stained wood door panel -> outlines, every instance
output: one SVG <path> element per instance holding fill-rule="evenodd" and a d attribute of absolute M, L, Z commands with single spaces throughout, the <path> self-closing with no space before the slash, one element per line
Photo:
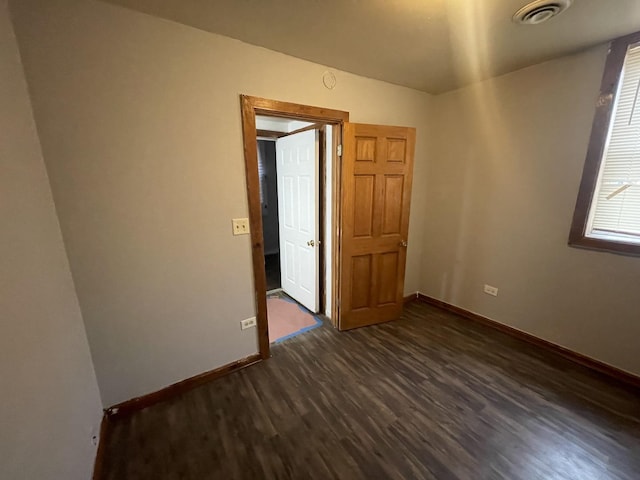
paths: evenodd
<path fill-rule="evenodd" d="M 370 281 L 355 281 L 357 282 L 352 282 L 350 300 L 351 298 L 351 308 L 354 309 L 367 308 L 370 304 Z M 352 260 L 352 267 L 353 277 L 368 280 L 371 278 L 372 270 L 372 255 L 361 255 L 359 256 L 354 256 Z"/>
<path fill-rule="evenodd" d="M 402 197 L 402 193 L 404 188 L 404 175 L 384 175 L 383 198 L 382 234 L 401 234 L 402 220 L 402 202 L 398 201 Z"/>
<path fill-rule="evenodd" d="M 392 320 L 399 317 L 402 310 L 404 281 L 414 147 L 415 141 L 415 129 L 410 128 L 355 124 L 345 124 L 343 140 L 342 203 L 342 223 L 340 287 L 341 303 L 339 314 L 339 327 L 343 330 Z"/>
<path fill-rule="evenodd" d="M 356 175 L 353 183 L 354 195 L 353 221 L 354 229 L 354 237 L 371 237 L 373 234 L 373 216 L 374 212 L 373 207 L 375 184 L 375 175 Z"/>
<path fill-rule="evenodd" d="M 397 272 L 404 257 L 395 246 L 393 251 L 385 251 L 381 253 L 358 255 L 352 257 L 352 275 L 349 280 L 351 294 L 346 297 L 345 308 L 352 311 L 375 308 L 382 306 L 396 305 L 398 293 L 398 283 Z"/>
<path fill-rule="evenodd" d="M 360 136 L 356 138 L 356 153 L 355 160 L 358 162 L 374 162 L 376 157 L 376 137 L 362 137 Z"/>
<path fill-rule="evenodd" d="M 400 256 L 398 252 L 389 252 L 378 255 L 378 291 L 377 306 L 395 303 L 397 295 L 397 283 L 396 272 L 398 271 Z"/>
<path fill-rule="evenodd" d="M 387 146 L 388 148 L 386 162 L 397 162 L 404 163 L 406 156 L 406 139 L 402 138 L 397 139 L 391 138 L 387 138 Z"/>

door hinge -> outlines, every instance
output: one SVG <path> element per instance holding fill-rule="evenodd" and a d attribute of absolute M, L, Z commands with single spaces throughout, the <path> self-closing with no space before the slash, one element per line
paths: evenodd
<path fill-rule="evenodd" d="M 342 144 L 341 144 L 337 146 L 337 156 L 340 157 L 342 156 Z"/>

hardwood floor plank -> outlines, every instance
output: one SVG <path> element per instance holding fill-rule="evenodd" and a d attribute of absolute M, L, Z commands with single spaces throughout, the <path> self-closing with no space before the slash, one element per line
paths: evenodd
<path fill-rule="evenodd" d="M 252 479 L 358 479 L 495 480 L 571 479 L 633 480 L 640 479 L 640 392 L 525 342 L 427 304 L 409 302 L 400 321 L 339 333 L 328 324 L 272 347 L 273 359 L 201 386 L 172 399 L 112 421 L 104 448 L 103 480 Z"/>

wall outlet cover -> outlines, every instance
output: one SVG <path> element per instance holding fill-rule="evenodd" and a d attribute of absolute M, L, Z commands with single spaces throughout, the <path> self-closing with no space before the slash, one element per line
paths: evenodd
<path fill-rule="evenodd" d="M 484 287 L 484 293 L 494 296 L 497 296 L 498 294 L 498 288 L 487 284 L 485 284 Z"/>
<path fill-rule="evenodd" d="M 233 235 L 243 235 L 251 233 L 249 227 L 249 222 L 248 218 L 236 218 L 232 220 L 232 229 Z"/>
<path fill-rule="evenodd" d="M 256 318 L 257 317 L 252 317 L 241 321 L 241 329 L 244 330 L 250 328 L 255 327 L 257 323 Z"/>

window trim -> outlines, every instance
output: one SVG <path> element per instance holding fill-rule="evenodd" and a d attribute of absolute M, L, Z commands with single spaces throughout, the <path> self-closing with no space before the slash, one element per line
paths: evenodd
<path fill-rule="evenodd" d="M 640 31 L 612 41 L 605 65 L 599 96 L 596 103 L 596 107 L 587 154 L 575 208 L 568 242 L 570 246 L 628 255 L 640 256 L 640 244 L 609 240 L 599 238 L 587 237 L 586 233 L 589 217 L 589 213 L 597 185 L 598 178 L 616 99 L 617 92 L 624 62 L 629 47 L 640 42 Z"/>

